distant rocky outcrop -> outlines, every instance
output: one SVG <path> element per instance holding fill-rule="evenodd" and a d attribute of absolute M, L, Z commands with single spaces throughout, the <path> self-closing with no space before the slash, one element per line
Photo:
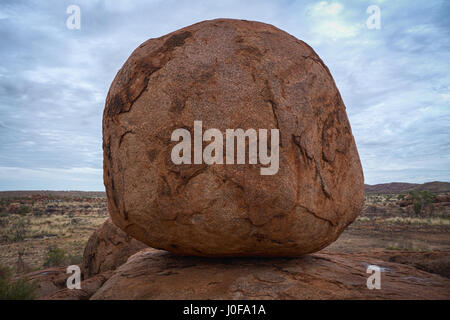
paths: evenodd
<path fill-rule="evenodd" d="M 394 182 L 382 184 L 370 185 L 365 184 L 365 193 L 394 194 L 407 193 L 411 191 L 427 191 L 431 192 L 436 193 L 450 192 L 450 182 L 444 182 L 437 181 L 433 182 L 425 183 L 421 184 L 407 183 Z"/>
<path fill-rule="evenodd" d="M 70 198 L 91 198 L 95 197 L 102 198 L 106 197 L 105 192 L 97 191 L 63 191 L 41 190 L 21 190 L 17 191 L 0 191 L 0 199 L 15 198 L 31 198 L 35 197 L 40 198 L 63 198 L 61 197 Z"/>

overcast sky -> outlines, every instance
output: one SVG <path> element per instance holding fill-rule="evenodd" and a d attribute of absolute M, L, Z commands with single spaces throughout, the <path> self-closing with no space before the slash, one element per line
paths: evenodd
<path fill-rule="evenodd" d="M 1 0 L 0 8 L 0 190 L 36 189 L 81 190 L 104 190 L 102 175 L 101 120 L 107 91 L 117 71 L 136 47 L 149 38 L 159 37 L 182 27 L 204 20 L 222 17 L 261 21 L 277 26 L 311 45 L 330 69 L 345 102 L 363 166 L 366 183 L 450 181 L 450 1 L 242 1 L 94 1 L 37 1 Z M 81 30 L 71 30 L 66 27 L 67 7 L 73 3 L 81 8 Z M 377 5 L 381 11 L 381 29 L 368 29 L 365 22 L 370 15 L 366 11 L 369 5 Z"/>

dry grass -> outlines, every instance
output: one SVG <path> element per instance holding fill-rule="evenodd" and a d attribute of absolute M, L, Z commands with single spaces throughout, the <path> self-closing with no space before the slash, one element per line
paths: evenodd
<path fill-rule="evenodd" d="M 434 217 L 429 218 L 415 217 L 390 217 L 392 218 L 387 218 L 386 217 L 385 222 L 389 223 L 410 224 L 420 224 L 438 226 L 450 226 L 450 219 L 446 218 Z"/>
<path fill-rule="evenodd" d="M 15 267 L 20 250 L 24 252 L 23 259 L 26 264 L 31 270 L 41 268 L 44 262 L 47 251 L 49 247 L 55 246 L 64 250 L 69 256 L 76 257 L 81 257 L 86 243 L 92 232 L 108 218 L 105 214 L 98 215 L 94 214 L 70 216 L 66 215 L 34 216 L 30 214 L 24 216 L 12 214 L 1 218 L 0 235 L 2 240 L 0 244 L 0 265 Z M 23 233 L 23 239 L 16 237 L 17 229 L 21 222 L 24 222 L 25 229 L 18 233 Z"/>
<path fill-rule="evenodd" d="M 450 226 L 450 219 L 447 217 L 389 217 L 383 218 L 378 216 L 374 217 L 360 216 L 355 220 L 358 222 L 372 222 L 396 224 L 418 224 L 436 226 Z"/>

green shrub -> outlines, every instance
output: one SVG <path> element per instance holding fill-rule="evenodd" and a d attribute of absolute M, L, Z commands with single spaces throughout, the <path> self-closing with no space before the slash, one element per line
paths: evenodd
<path fill-rule="evenodd" d="M 32 213 L 34 217 L 35 216 L 38 217 L 43 216 L 45 212 L 41 209 L 33 209 Z"/>
<path fill-rule="evenodd" d="M 418 215 L 421 213 L 422 209 L 422 203 L 420 202 L 414 202 L 413 206 L 414 212 L 417 216 Z"/>
<path fill-rule="evenodd" d="M 423 213 L 424 209 L 428 208 L 431 213 L 432 213 L 433 209 L 433 205 L 432 204 L 435 199 L 435 195 L 425 190 L 423 191 L 413 191 L 409 192 L 410 197 L 411 196 L 413 203 L 414 214 L 419 215 Z"/>
<path fill-rule="evenodd" d="M 29 220 L 22 218 L 21 218 L 13 224 L 11 228 L 12 235 L 12 239 L 14 242 L 23 241 L 25 238 L 28 231 Z"/>
<path fill-rule="evenodd" d="M 7 268 L 0 268 L 0 300 L 31 300 L 36 298 L 36 292 L 38 285 L 34 282 L 30 282 L 25 279 L 20 279 L 13 281 L 11 278 L 12 272 Z"/>
<path fill-rule="evenodd" d="M 52 247 L 48 247 L 46 256 L 44 262 L 44 267 L 52 267 L 64 265 L 68 257 L 66 251 L 62 249 L 55 246 L 50 246 Z"/>
<path fill-rule="evenodd" d="M 29 206 L 25 205 L 21 205 L 17 210 L 17 214 L 24 215 L 30 212 L 31 210 Z"/>
<path fill-rule="evenodd" d="M 77 265 L 82 263 L 83 259 L 82 255 L 70 255 L 68 258 L 68 264 L 71 265 Z"/>
<path fill-rule="evenodd" d="M 8 226 L 9 222 L 7 218 L 0 215 L 0 228 L 4 228 Z"/>

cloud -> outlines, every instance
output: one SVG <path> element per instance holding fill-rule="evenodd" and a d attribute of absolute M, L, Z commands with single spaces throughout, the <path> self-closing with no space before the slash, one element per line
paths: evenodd
<path fill-rule="evenodd" d="M 0 36 L 3 44 L 0 50 L 0 189 L 72 189 L 99 190 L 103 188 L 102 182 L 101 117 L 108 88 L 116 73 L 133 50 L 144 41 L 167 33 L 202 20 L 224 17 L 263 21 L 274 25 L 309 43 L 329 67 L 344 100 L 361 157 L 367 183 L 379 183 L 397 180 L 416 182 L 436 180 L 449 180 L 450 156 L 450 33 L 450 23 L 446 14 L 450 9 L 448 1 L 274 1 L 176 1 L 172 0 L 134 1 L 80 0 L 75 3 L 81 7 L 81 30 L 66 29 L 67 8 L 73 1 L 11 1 L 0 2 Z M 381 30 L 370 30 L 366 28 L 367 6 L 377 3 L 381 10 Z"/>
<path fill-rule="evenodd" d="M 0 167 L 0 175 L 2 178 L 0 181 L 0 190 L 77 190 L 104 191 L 104 187 L 102 181 L 102 169 L 86 167 L 60 168 L 33 168 L 11 167 Z"/>

